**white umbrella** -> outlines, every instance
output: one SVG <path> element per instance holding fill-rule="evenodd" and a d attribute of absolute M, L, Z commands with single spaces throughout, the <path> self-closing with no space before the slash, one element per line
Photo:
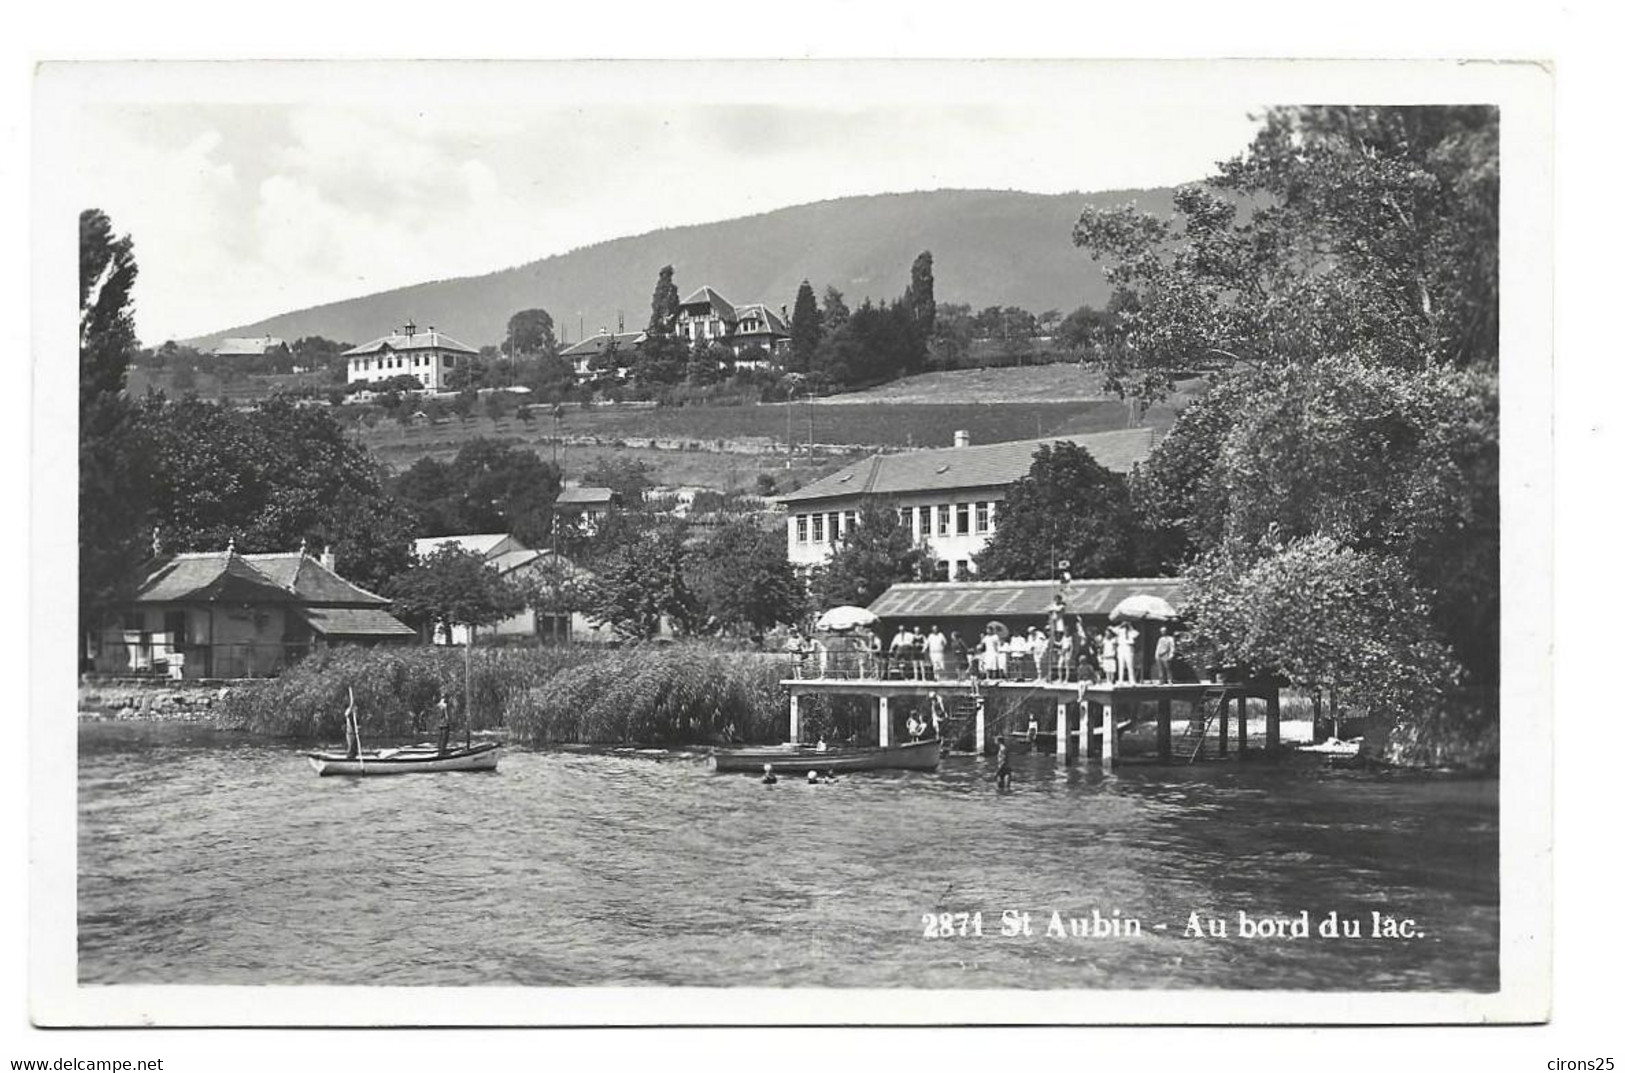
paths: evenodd
<path fill-rule="evenodd" d="M 1145 594 L 1136 594 L 1128 597 L 1118 603 L 1109 614 L 1110 620 L 1115 622 L 1127 620 L 1171 621 L 1179 617 L 1174 608 L 1163 598 Z"/>
<path fill-rule="evenodd" d="M 873 612 L 861 607 L 850 605 L 845 605 L 828 610 L 819 617 L 816 623 L 816 630 L 843 631 L 862 626 L 872 626 L 880 620 Z"/>

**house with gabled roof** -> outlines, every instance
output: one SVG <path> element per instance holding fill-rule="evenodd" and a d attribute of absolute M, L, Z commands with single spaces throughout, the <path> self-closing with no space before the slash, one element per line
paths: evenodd
<path fill-rule="evenodd" d="M 388 612 L 390 601 L 338 576 L 330 551 L 313 557 L 303 548 L 291 553 L 239 554 L 232 543 L 224 552 L 193 552 L 157 556 L 144 567 L 133 596 L 114 611 L 91 656 L 95 671 L 113 674 L 157 674 L 175 678 L 243 678 L 270 676 L 317 648 L 336 643 L 365 644 L 413 642 L 417 633 Z"/>
<path fill-rule="evenodd" d="M 801 567 L 825 563 L 856 520 L 863 502 L 878 501 L 894 509 L 917 543 L 931 550 L 940 580 L 969 580 L 974 574 L 974 560 L 997 528 L 998 507 L 1010 486 L 1027 475 L 1035 453 L 1042 444 L 1064 441 L 1083 447 L 1105 468 L 1125 474 L 1150 454 L 1154 433 L 1150 428 L 1133 429 L 971 446 L 967 432 L 956 432 L 954 447 L 873 455 L 797 490 L 774 498 L 788 511 L 787 545 L 789 561 Z"/>
<path fill-rule="evenodd" d="M 736 307 L 709 286 L 702 286 L 680 303 L 675 328 L 676 332 L 693 346 L 702 348 L 713 344 L 725 347 L 736 355 L 753 346 L 759 346 L 771 354 L 788 348 L 790 336 L 785 312 L 776 313 L 764 303 L 750 303 Z"/>
<path fill-rule="evenodd" d="M 614 350 L 626 355 L 624 364 L 619 364 L 613 373 L 618 377 L 625 378 L 627 366 L 635 355 L 635 347 L 647 337 L 646 331 L 628 332 L 612 332 L 602 327 L 598 333 L 566 348 L 559 355 L 570 362 L 576 376 L 583 379 L 593 374 L 593 362 Z"/>
<path fill-rule="evenodd" d="M 347 383 L 376 383 L 402 376 L 414 377 L 428 391 L 446 390 L 448 373 L 460 366 L 466 366 L 479 352 L 441 332 L 431 325 L 423 331 L 410 321 L 400 329 L 344 352 L 348 364 Z"/>

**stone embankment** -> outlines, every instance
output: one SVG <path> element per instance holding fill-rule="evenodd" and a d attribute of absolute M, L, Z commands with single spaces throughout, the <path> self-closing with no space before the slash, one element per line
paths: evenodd
<path fill-rule="evenodd" d="M 183 721 L 204 721 L 210 719 L 214 708 L 234 687 L 235 683 L 219 680 L 181 682 L 166 680 L 87 680 L 80 682 L 78 709 L 80 718 L 94 720 Z"/>

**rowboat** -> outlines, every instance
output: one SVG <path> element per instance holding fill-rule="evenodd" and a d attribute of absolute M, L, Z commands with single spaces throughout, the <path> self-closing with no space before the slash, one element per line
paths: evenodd
<path fill-rule="evenodd" d="M 940 740 L 933 739 L 875 748 L 830 748 L 820 752 L 815 746 L 789 745 L 716 750 L 710 757 L 710 767 L 719 772 L 761 772 L 764 765 L 772 765 L 775 774 L 802 774 L 811 770 L 840 773 L 869 770 L 936 770 L 940 757 Z"/>
<path fill-rule="evenodd" d="M 305 754 L 318 775 L 346 775 L 367 776 L 449 771 L 491 771 L 497 768 L 501 742 L 489 741 L 447 748 L 443 753 L 433 742 L 393 749 L 361 751 L 354 758 L 343 752 L 312 752 Z"/>

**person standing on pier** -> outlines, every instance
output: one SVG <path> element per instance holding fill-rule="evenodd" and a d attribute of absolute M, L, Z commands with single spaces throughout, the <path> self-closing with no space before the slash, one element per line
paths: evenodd
<path fill-rule="evenodd" d="M 1108 685 L 1117 682 L 1117 669 L 1118 637 L 1114 626 L 1099 636 L 1097 656 L 1102 678 Z"/>
<path fill-rule="evenodd" d="M 950 631 L 949 640 L 949 649 L 954 662 L 954 672 L 956 678 L 963 678 L 969 669 L 974 675 L 974 669 L 970 659 L 970 653 L 959 631 Z"/>
<path fill-rule="evenodd" d="M 899 677 L 907 677 L 907 668 L 912 647 L 912 636 L 907 624 L 900 627 L 893 637 L 890 648 L 891 664 L 889 673 L 894 673 Z"/>
<path fill-rule="evenodd" d="M 1076 653 L 1076 645 L 1074 634 L 1069 630 L 1064 630 L 1060 635 L 1057 647 L 1056 663 L 1057 679 L 1063 682 L 1068 682 L 1072 680 Z"/>
<path fill-rule="evenodd" d="M 1159 682 L 1166 684 L 1173 681 L 1171 662 L 1175 654 L 1175 641 L 1168 627 L 1159 627 L 1159 635 L 1155 645 L 1154 654 Z"/>
<path fill-rule="evenodd" d="M 947 678 L 946 660 L 948 648 L 948 640 L 937 625 L 933 625 L 926 639 L 925 648 L 930 665 L 931 679 L 940 680 Z"/>
<path fill-rule="evenodd" d="M 1045 632 L 1035 627 L 1030 631 L 1029 645 L 1035 669 L 1036 678 L 1041 681 L 1047 681 L 1053 678 L 1053 669 L 1050 657 L 1051 647 L 1049 637 Z"/>
<path fill-rule="evenodd" d="M 1138 676 L 1136 662 L 1139 633 L 1131 623 L 1125 622 L 1118 627 L 1118 679 L 1126 684 L 1138 684 Z"/>

